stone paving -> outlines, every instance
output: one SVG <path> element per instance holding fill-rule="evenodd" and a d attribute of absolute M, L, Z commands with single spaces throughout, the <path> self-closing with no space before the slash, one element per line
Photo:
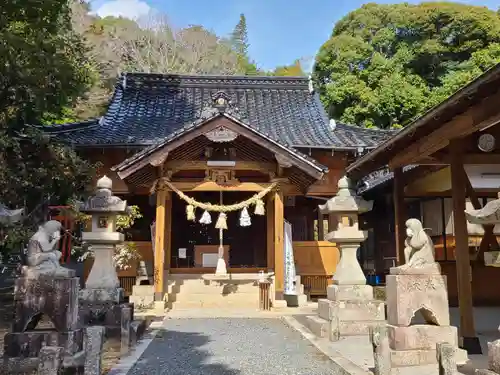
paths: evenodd
<path fill-rule="evenodd" d="M 298 332 L 279 319 L 273 318 L 246 318 L 233 317 L 229 318 L 215 318 L 167 319 L 151 343 L 128 373 L 128 375 L 212 375 L 278 375 L 311 375 L 324 375 L 333 373 L 333 363 Z"/>

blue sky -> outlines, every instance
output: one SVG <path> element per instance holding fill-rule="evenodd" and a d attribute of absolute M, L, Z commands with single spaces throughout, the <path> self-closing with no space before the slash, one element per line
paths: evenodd
<path fill-rule="evenodd" d="M 121 15 L 133 18 L 144 14 L 151 10 L 158 10 L 166 14 L 172 23 L 179 27 L 196 24 L 205 26 L 221 36 L 229 34 L 239 19 L 239 14 L 244 13 L 247 19 L 251 56 L 261 68 L 271 69 L 276 66 L 289 64 L 298 58 L 313 58 L 319 48 L 329 37 L 335 22 L 351 11 L 370 1 L 350 0 L 235 0 L 216 1 L 207 0 L 91 0 L 92 9 L 101 15 Z M 465 0 L 459 2 L 490 7 L 495 10 L 500 7 L 500 0 Z M 380 3 L 393 3 L 396 1 L 376 1 Z M 410 0 L 409 3 L 419 3 Z"/>

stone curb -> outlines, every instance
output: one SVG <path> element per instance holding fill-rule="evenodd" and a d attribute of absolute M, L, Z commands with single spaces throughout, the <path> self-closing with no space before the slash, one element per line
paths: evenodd
<path fill-rule="evenodd" d="M 132 348 L 130 354 L 125 357 L 120 359 L 118 363 L 110 369 L 107 375 L 127 375 L 148 347 L 153 341 L 164 324 L 166 319 L 161 320 L 163 321 L 155 321 L 150 324 L 147 331 L 136 347 Z"/>
<path fill-rule="evenodd" d="M 281 319 L 292 328 L 299 332 L 302 336 L 313 344 L 316 348 L 330 359 L 334 363 L 333 375 L 373 375 L 373 373 L 360 367 L 351 361 L 344 357 L 338 352 L 330 348 L 318 338 L 308 331 L 306 327 L 299 322 L 292 316 L 282 316 Z"/>

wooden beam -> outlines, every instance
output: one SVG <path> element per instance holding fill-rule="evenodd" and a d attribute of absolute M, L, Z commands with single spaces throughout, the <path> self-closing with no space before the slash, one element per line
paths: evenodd
<path fill-rule="evenodd" d="M 451 169 L 453 211 L 455 243 L 455 251 L 460 319 L 459 335 L 461 339 L 461 346 L 464 347 L 465 343 L 476 337 L 473 315 L 473 310 L 471 280 L 471 273 L 469 251 L 467 225 L 465 214 L 466 190 L 466 181 L 463 166 L 463 148 L 461 140 L 456 139 L 450 143 Z"/>
<path fill-rule="evenodd" d="M 156 214 L 155 235 L 154 242 L 155 240 L 154 259 L 154 298 L 157 303 L 163 301 L 164 293 L 164 272 L 165 250 L 165 219 L 167 200 L 167 190 L 162 186 L 160 186 L 156 193 Z"/>
<path fill-rule="evenodd" d="M 276 299 L 280 300 L 283 299 L 284 289 L 284 206 L 283 193 L 280 189 L 274 192 L 274 259 L 275 281 L 275 287 Z"/>
<path fill-rule="evenodd" d="M 452 139 L 462 138 L 474 132 L 497 123 L 500 119 L 500 115 L 498 103 L 500 100 L 500 91 L 493 95 L 489 96 L 460 115 L 455 117 L 431 133 L 417 140 L 403 150 L 396 154 L 389 162 L 389 168 L 393 169 L 411 164 L 415 164 L 415 161 L 431 155 L 447 146 Z"/>
<path fill-rule="evenodd" d="M 209 168 L 224 169 L 232 170 L 251 171 L 258 171 L 263 173 L 276 172 L 277 168 L 277 163 L 271 163 L 251 161 L 236 161 L 235 166 L 231 167 L 211 167 L 207 165 L 207 161 L 192 161 L 172 160 L 165 163 L 165 169 L 170 170 L 174 173 L 181 170 L 204 170 Z"/>
<path fill-rule="evenodd" d="M 241 182 L 243 183 L 232 185 L 220 185 L 212 181 L 206 181 L 202 182 L 171 182 L 176 188 L 182 191 L 251 191 L 258 192 L 264 190 L 272 184 L 270 183 Z"/>
<path fill-rule="evenodd" d="M 475 164 L 479 165 L 484 164 L 500 164 L 500 154 L 494 153 L 468 153 L 463 156 L 463 160 L 464 164 Z M 451 164 L 451 160 L 449 154 L 448 155 L 433 157 L 433 160 L 435 160 L 435 163 L 427 163 L 423 162 L 419 159 L 416 164 L 435 165 L 447 165 Z"/>
<path fill-rule="evenodd" d="M 395 231 L 396 255 L 398 265 L 401 265 L 405 263 L 405 257 L 404 253 L 406 233 L 406 222 L 407 216 L 404 195 L 405 182 L 402 168 L 398 168 L 394 170 L 393 187 L 393 201 L 394 209 Z"/>

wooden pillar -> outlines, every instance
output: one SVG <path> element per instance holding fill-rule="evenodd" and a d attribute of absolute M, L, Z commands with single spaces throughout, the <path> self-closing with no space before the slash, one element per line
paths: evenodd
<path fill-rule="evenodd" d="M 284 208 L 283 193 L 280 191 L 275 191 L 274 194 L 274 258 L 275 280 L 275 285 L 276 299 L 283 299 L 284 289 Z"/>
<path fill-rule="evenodd" d="M 329 215 L 328 213 L 328 231 L 329 233 L 337 229 L 338 223 L 338 219 L 336 215 L 330 213 Z"/>
<path fill-rule="evenodd" d="M 469 354 L 481 354 L 481 349 L 479 341 L 476 335 L 474 325 L 471 280 L 471 273 L 468 240 L 467 222 L 465 217 L 466 191 L 466 176 L 463 169 L 463 150 L 461 140 L 452 140 L 450 144 L 452 196 L 455 244 L 455 253 L 457 277 L 458 294 L 458 298 L 460 317 L 459 336 L 460 346 L 468 351 Z"/>
<path fill-rule="evenodd" d="M 267 257 L 267 270 L 274 270 L 274 264 L 275 266 L 274 257 L 274 194 L 269 194 L 267 198 L 266 221 L 266 227 L 267 233 L 266 232 L 267 241 L 266 239 Z"/>
<path fill-rule="evenodd" d="M 167 191 L 165 199 L 165 215 L 164 246 L 165 252 L 164 265 L 164 269 L 168 275 L 171 265 L 171 258 L 172 236 L 171 228 L 172 224 L 172 191 Z"/>
<path fill-rule="evenodd" d="M 154 293 L 155 301 L 163 301 L 165 254 L 165 224 L 167 201 L 167 195 L 168 193 L 165 187 L 159 184 L 156 194 L 156 221 L 155 236 L 154 273 Z"/>
<path fill-rule="evenodd" d="M 322 214 L 320 209 L 318 208 L 317 210 L 318 216 L 317 220 L 318 224 L 318 230 L 317 228 L 318 234 L 318 241 L 323 241 L 324 239 L 324 225 L 323 223 L 324 219 L 324 215 Z"/>
<path fill-rule="evenodd" d="M 405 258 L 404 253 L 406 233 L 406 228 L 405 224 L 407 217 L 406 208 L 404 198 L 404 188 L 405 186 L 402 168 L 396 168 L 394 171 L 393 196 L 394 211 L 395 231 L 396 255 L 398 265 L 401 265 L 405 263 Z"/>

